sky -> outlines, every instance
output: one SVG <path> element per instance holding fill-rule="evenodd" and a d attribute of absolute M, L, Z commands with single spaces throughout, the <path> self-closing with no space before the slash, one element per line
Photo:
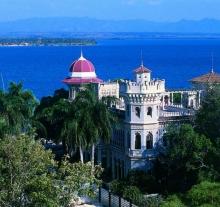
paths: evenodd
<path fill-rule="evenodd" d="M 116 20 L 127 19 L 143 19 L 153 21 L 178 21 L 184 19 L 197 20 L 207 18 L 220 19 L 220 0 L 0 0 L 0 21 L 6 21 L 38 17 L 89 17 L 99 19 L 112 19 Z"/>

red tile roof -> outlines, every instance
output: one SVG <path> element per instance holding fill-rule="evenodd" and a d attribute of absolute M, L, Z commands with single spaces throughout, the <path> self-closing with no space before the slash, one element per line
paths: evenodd
<path fill-rule="evenodd" d="M 141 65 L 141 66 L 133 71 L 136 73 L 150 73 L 151 71 L 151 70 L 147 68 L 143 65 Z"/>
<path fill-rule="evenodd" d="M 198 77 L 191 79 L 190 82 L 195 83 L 220 83 L 220 74 L 216 73 L 212 71 L 208 73 Z"/>

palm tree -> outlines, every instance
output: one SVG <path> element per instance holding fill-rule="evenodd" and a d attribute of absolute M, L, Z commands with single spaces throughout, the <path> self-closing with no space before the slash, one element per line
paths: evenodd
<path fill-rule="evenodd" d="M 92 85 L 89 85 L 86 89 L 80 92 L 77 96 L 75 100 L 75 105 L 77 106 L 78 112 L 79 113 L 84 117 L 84 123 L 81 125 L 84 132 L 85 138 L 88 146 L 86 147 L 91 147 L 91 158 L 92 166 L 94 166 L 94 161 L 95 147 L 101 139 L 105 142 L 109 142 L 111 137 L 111 132 L 112 126 L 116 119 L 115 118 L 111 112 L 109 111 L 105 101 L 101 100 L 99 100 Z"/>
<path fill-rule="evenodd" d="M 26 133 L 30 131 L 32 127 L 32 120 L 35 108 L 37 104 L 37 102 L 35 98 L 31 92 L 23 90 L 23 87 L 21 83 L 17 84 L 13 83 L 10 83 L 9 87 L 7 92 L 0 92 L 0 114 L 2 118 L 2 122 L 8 126 L 7 129 L 7 133 L 13 134 Z"/>
<path fill-rule="evenodd" d="M 84 138 L 83 133 L 81 130 L 77 121 L 73 119 L 74 120 L 69 120 L 65 122 L 63 131 L 62 132 L 62 136 L 66 136 L 65 137 L 69 146 L 72 147 L 72 144 L 74 144 L 79 147 L 80 155 L 80 160 L 83 164 L 84 163 L 83 148 L 86 144 L 83 138 Z"/>
<path fill-rule="evenodd" d="M 77 95 L 74 101 L 68 101 L 66 108 L 67 113 L 66 114 L 62 131 L 62 137 L 67 141 L 67 145 L 71 148 L 74 146 L 78 146 L 80 153 L 80 158 L 81 162 L 85 162 L 84 161 L 83 153 L 85 149 L 91 149 L 91 158 L 92 166 L 94 166 L 94 161 L 95 147 L 101 139 L 106 142 L 109 142 L 111 137 L 111 131 L 112 125 L 115 121 L 115 117 L 111 113 L 106 105 L 106 99 L 99 100 L 92 85 L 88 85 L 85 89 L 80 91 Z"/>
<path fill-rule="evenodd" d="M 64 143 L 65 141 L 64 139 L 60 139 L 62 138 L 61 134 L 61 130 L 63 127 L 64 120 L 68 113 L 68 106 L 69 102 L 67 100 L 68 96 L 68 92 L 67 91 L 63 89 L 58 89 L 60 90 L 56 90 L 53 96 L 43 97 L 40 102 L 35 111 L 35 120 L 36 120 L 44 126 L 44 128 L 38 124 L 36 126 L 39 138 L 45 137 L 49 137 L 50 138 L 55 142 L 57 143 L 61 141 Z M 64 146 L 64 151 L 65 149 L 65 143 Z"/>

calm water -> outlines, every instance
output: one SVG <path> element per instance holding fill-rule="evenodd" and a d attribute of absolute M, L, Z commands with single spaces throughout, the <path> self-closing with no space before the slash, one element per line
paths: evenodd
<path fill-rule="evenodd" d="M 199 39 L 195 40 L 185 39 L 174 39 L 170 40 L 164 39 L 158 40 L 107 40 L 99 41 L 97 46 L 84 47 L 84 56 L 89 59 L 94 63 L 98 76 L 105 80 L 117 78 L 132 78 L 134 69 L 140 65 L 141 53 L 141 49 L 143 53 L 144 64 L 153 71 L 152 77 L 157 78 L 166 79 L 166 84 L 168 88 L 184 88 L 189 87 L 188 80 L 198 75 L 208 72 L 211 67 L 211 54 L 214 53 L 214 64 L 216 72 L 220 72 L 220 39 Z M 65 86 L 61 81 L 67 76 L 69 67 L 73 60 L 79 57 L 80 47 L 0 47 L 0 71 L 3 75 L 5 85 L 12 81 L 22 81 L 25 88 L 31 89 L 38 98 L 52 94 L 54 90 Z"/>

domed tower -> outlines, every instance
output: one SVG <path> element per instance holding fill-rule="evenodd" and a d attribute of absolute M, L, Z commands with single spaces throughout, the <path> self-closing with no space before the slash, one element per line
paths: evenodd
<path fill-rule="evenodd" d="M 96 74 L 94 65 L 90 61 L 85 58 L 84 57 L 82 51 L 79 59 L 74 61 L 71 65 L 69 71 L 69 77 L 68 77 L 62 81 L 69 86 L 69 97 L 70 99 L 74 99 L 76 95 L 77 92 L 86 85 L 89 84 L 98 84 L 102 82 L 102 80 L 98 78 Z"/>

